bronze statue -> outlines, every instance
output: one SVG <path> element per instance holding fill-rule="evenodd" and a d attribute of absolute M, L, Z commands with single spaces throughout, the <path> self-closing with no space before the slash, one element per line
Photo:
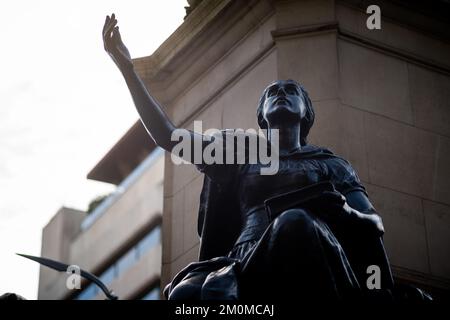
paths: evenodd
<path fill-rule="evenodd" d="M 224 299 L 269 298 L 344 299 L 376 295 L 389 299 L 393 296 L 394 283 L 382 239 L 384 231 L 381 219 L 372 205 L 364 188 L 350 163 L 325 148 L 307 144 L 307 136 L 314 122 L 314 111 L 306 90 L 294 80 L 280 80 L 269 85 L 263 93 L 256 111 L 260 128 L 279 129 L 279 172 L 274 175 L 260 175 L 261 163 L 228 165 L 220 164 L 197 164 L 198 169 L 206 175 L 200 199 L 198 230 L 201 240 L 199 262 L 192 263 L 179 273 L 165 291 L 167 299 Z M 151 95 L 135 71 L 128 51 L 121 38 L 114 14 L 106 18 L 103 35 L 105 49 L 122 72 L 142 121 L 155 143 L 170 152 L 177 142 L 171 141 L 171 134 L 176 128 L 168 118 L 159 104 Z M 380 269 L 381 290 L 369 290 L 366 285 L 368 267 L 375 265 Z M 191 138 L 206 147 L 210 143 L 199 134 L 191 132 Z"/>

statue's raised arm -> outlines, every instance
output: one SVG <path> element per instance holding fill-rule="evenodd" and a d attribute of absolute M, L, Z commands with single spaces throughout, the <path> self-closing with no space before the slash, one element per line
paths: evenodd
<path fill-rule="evenodd" d="M 114 13 L 110 16 L 107 16 L 105 22 L 102 35 L 105 49 L 108 53 L 123 75 L 132 96 L 135 105 L 140 116 L 142 122 L 146 129 L 157 145 L 170 152 L 178 141 L 172 141 L 171 138 L 173 132 L 176 128 L 165 113 L 157 100 L 150 93 L 139 76 L 134 69 L 130 54 L 123 42 L 117 24 L 117 20 Z M 204 144 L 202 135 L 191 132 L 192 141 L 197 139 L 201 140 L 201 144 Z M 184 159 L 189 161 L 192 159 Z"/>

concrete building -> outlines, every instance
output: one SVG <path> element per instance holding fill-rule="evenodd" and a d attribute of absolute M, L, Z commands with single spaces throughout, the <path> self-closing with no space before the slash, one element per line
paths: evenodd
<path fill-rule="evenodd" d="M 87 176 L 91 179 L 117 184 L 116 191 L 110 195 L 89 214 L 73 209 L 63 208 L 57 213 L 43 230 L 41 255 L 78 266 L 99 276 L 102 281 L 118 295 L 120 299 L 149 299 L 154 300 L 160 298 L 161 244 L 161 219 L 163 200 L 163 183 L 164 163 L 162 150 L 155 147 L 150 137 L 146 135 L 142 126 L 136 124 L 127 133 L 108 153 Z M 104 294 L 93 284 L 83 283 L 81 290 L 69 290 L 66 286 L 68 274 L 59 273 L 42 266 L 40 272 L 38 299 L 105 299 Z"/>
<path fill-rule="evenodd" d="M 203 128 L 257 128 L 256 107 L 261 91 L 275 79 L 294 79 L 302 83 L 309 93 L 316 111 L 316 121 L 310 133 L 310 143 L 327 147 L 351 162 L 367 189 L 371 199 L 384 221 L 386 231 L 385 242 L 395 276 L 398 281 L 411 283 L 437 294 L 448 293 L 450 285 L 450 145 L 450 27 L 448 19 L 450 7 L 447 1 L 430 1 L 417 5 L 404 1 L 310 0 L 283 1 L 266 0 L 206 0 L 200 2 L 183 23 L 151 56 L 134 60 L 135 67 L 176 125 L 192 129 L 193 120 L 203 120 Z M 203 177 L 192 165 L 175 166 L 166 154 L 164 163 L 161 285 L 161 289 L 188 263 L 197 259 L 199 244 L 197 233 L 197 214 Z M 94 261 L 98 258 L 96 238 L 86 236 L 73 242 L 74 252 L 89 269 L 99 268 Z M 381 30 L 369 30 L 366 25 L 368 6 L 375 3 L 381 8 Z M 121 210 L 132 210 L 124 205 Z"/>

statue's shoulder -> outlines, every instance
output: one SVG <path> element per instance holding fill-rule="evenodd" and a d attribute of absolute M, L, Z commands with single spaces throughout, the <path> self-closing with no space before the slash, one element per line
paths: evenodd
<path fill-rule="evenodd" d="M 355 170 L 350 162 L 346 159 L 339 155 L 335 153 L 331 150 L 325 147 L 311 146 L 311 150 L 315 150 L 315 157 L 322 159 L 330 171 L 330 172 L 334 172 L 338 176 L 342 175 L 349 176 L 357 176 Z"/>
<path fill-rule="evenodd" d="M 302 152 L 311 154 L 314 156 L 334 157 L 338 157 L 328 148 L 327 148 L 320 146 L 309 144 L 306 145 L 302 147 Z"/>
<path fill-rule="evenodd" d="M 337 154 L 332 151 L 331 149 L 324 147 L 313 145 L 307 145 L 302 149 L 306 152 L 307 152 L 311 153 L 313 157 L 321 158 L 326 160 L 328 162 L 335 165 L 335 166 L 340 167 L 352 168 L 352 167 L 349 161 Z"/>

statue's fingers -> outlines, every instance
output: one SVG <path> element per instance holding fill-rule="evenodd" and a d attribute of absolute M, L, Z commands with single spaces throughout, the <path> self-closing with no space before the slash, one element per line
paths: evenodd
<path fill-rule="evenodd" d="M 111 17 L 107 16 L 105 21 L 105 25 L 103 31 L 104 36 L 111 35 L 107 33 L 109 32 L 110 33 L 112 29 L 115 25 L 117 23 L 117 19 L 115 19 L 115 15 L 113 14 L 112 13 Z"/>
<path fill-rule="evenodd" d="M 102 34 L 103 36 L 105 35 L 105 31 L 107 27 L 110 20 L 110 18 L 108 14 L 105 19 L 105 22 L 102 30 Z"/>
<path fill-rule="evenodd" d="M 103 27 L 102 33 L 102 37 L 104 45 L 104 48 L 107 52 L 108 50 L 108 38 L 110 38 L 106 36 L 106 30 L 108 26 L 110 21 L 110 17 L 108 15 L 105 20 L 105 23 Z"/>
<path fill-rule="evenodd" d="M 111 38 L 111 33 L 113 29 L 116 25 L 117 24 L 117 20 L 111 18 L 111 20 L 108 25 L 105 31 L 104 35 L 105 39 Z"/>
<path fill-rule="evenodd" d="M 107 25 L 105 27 L 103 31 L 103 38 L 105 42 L 108 38 L 110 38 L 110 34 L 108 32 L 109 28 L 110 30 L 111 21 L 109 21 Z"/>
<path fill-rule="evenodd" d="M 105 20 L 105 24 L 103 29 L 103 33 L 106 34 L 107 31 L 111 24 L 112 24 L 114 20 L 111 15 L 110 17 L 109 15 L 108 15 Z"/>
<path fill-rule="evenodd" d="M 116 26 L 117 22 L 117 20 L 114 13 L 112 13 L 111 18 L 111 24 L 113 25 L 112 28 L 114 28 Z"/>
<path fill-rule="evenodd" d="M 112 33 L 114 29 L 117 25 L 117 19 L 114 19 L 111 24 L 110 28 L 109 29 L 110 34 L 111 32 L 111 37 L 112 35 Z"/>

